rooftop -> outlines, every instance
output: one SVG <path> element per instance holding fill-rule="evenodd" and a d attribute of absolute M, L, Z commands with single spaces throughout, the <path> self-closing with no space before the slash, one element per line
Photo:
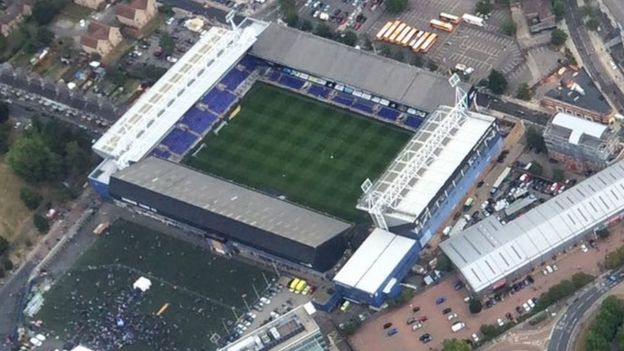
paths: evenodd
<path fill-rule="evenodd" d="M 435 153 L 427 154 L 427 161 L 418 173 L 418 177 L 412 181 L 403 189 L 395 204 L 390 208 L 386 209 L 386 214 L 413 223 L 427 207 L 468 155 L 494 122 L 495 118 L 474 112 L 468 111 L 468 117 L 461 119 L 460 124 L 452 128 L 447 136 L 441 142 Z M 437 133 L 445 126 L 451 116 L 451 107 L 441 107 L 425 121 L 406 146 L 374 184 L 368 194 L 377 193 L 382 194 L 392 190 L 399 173 L 406 167 L 405 161 L 417 157 L 418 151 L 424 148 L 427 143 L 435 142 Z M 368 196 L 364 195 L 359 201 L 358 208 L 365 209 Z"/>
<path fill-rule="evenodd" d="M 258 328 L 235 342 L 220 349 L 217 351 L 278 351 L 293 350 L 292 347 L 319 332 L 319 327 L 312 316 L 316 312 L 311 303 L 300 306 L 272 321 Z M 306 350 L 313 351 L 321 351 L 325 349 L 318 345 L 307 345 Z"/>
<path fill-rule="evenodd" d="M 349 228 L 350 224 L 242 186 L 204 174 L 181 165 L 153 157 L 149 157 L 116 173 L 112 177 L 203 209 L 237 221 L 312 247 L 317 247 Z"/>
<path fill-rule="evenodd" d="M 542 255 L 560 246 L 573 241 L 596 225 L 609 220 L 624 210 L 624 161 L 619 161 L 566 191 L 529 211 L 522 216 L 503 225 L 493 216 L 488 217 L 460 233 L 441 243 L 441 248 L 458 268 L 471 286 L 477 292 L 482 291 L 522 267 L 534 261 L 539 260 Z"/>
<path fill-rule="evenodd" d="M 131 19 L 134 19 L 136 10 L 143 10 L 147 9 L 148 5 L 150 4 L 150 0 L 132 0 L 127 3 L 118 4 L 115 9 L 115 14 L 124 17 Z"/>
<path fill-rule="evenodd" d="M 148 90 L 131 107 L 93 146 L 93 150 L 104 158 L 113 158 L 120 169 L 140 160 L 152 150 L 175 124 L 185 112 L 221 78 L 246 52 L 266 25 L 262 22 L 247 19 L 241 26 L 245 27 L 240 34 L 214 26 L 201 36 L 198 42 L 190 49 Z"/>
<path fill-rule="evenodd" d="M 260 36 L 250 51 L 255 56 L 309 73 L 336 80 L 336 81 L 381 97 L 422 110 L 428 113 L 432 112 L 440 105 L 454 105 L 455 91 L 449 84 L 447 78 L 409 65 L 361 50 L 299 30 L 275 24 L 271 24 Z M 466 83 L 465 90 L 470 87 Z"/>
<path fill-rule="evenodd" d="M 91 21 L 87 29 L 86 33 L 82 35 L 81 40 L 81 44 L 88 47 L 96 48 L 99 40 L 108 40 L 110 35 L 110 31 L 114 28 L 99 21 Z"/>
<path fill-rule="evenodd" d="M 584 138 L 602 139 L 608 129 L 606 125 L 598 123 L 564 113 L 557 113 L 551 122 L 552 125 L 564 130 L 562 132 L 568 135 L 568 139 L 569 143 L 579 145 Z"/>
<path fill-rule="evenodd" d="M 377 293 L 393 271 L 409 251 L 416 245 L 416 241 L 405 237 L 396 235 L 382 229 L 376 228 L 355 252 L 334 278 L 334 282 L 372 294 Z"/>
<path fill-rule="evenodd" d="M 545 96 L 557 100 L 586 109 L 600 113 L 609 113 L 613 110 L 584 68 L 578 71 L 567 70 L 562 76 L 560 86 L 547 92 Z"/>

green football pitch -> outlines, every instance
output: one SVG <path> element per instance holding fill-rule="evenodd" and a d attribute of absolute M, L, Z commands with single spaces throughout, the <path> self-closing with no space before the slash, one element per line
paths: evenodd
<path fill-rule="evenodd" d="M 35 318 L 43 321 L 43 327 L 55 336 L 93 346 L 108 346 L 100 349 L 111 349 L 112 341 L 120 339 L 111 336 L 110 331 L 115 330 L 122 334 L 115 326 L 115 319 L 123 318 L 137 340 L 128 343 L 121 349 L 129 351 L 180 350 L 198 350 L 213 351 L 217 349 L 215 336 L 226 337 L 224 324 L 245 312 L 243 297 L 247 303 L 254 303 L 255 290 L 262 293 L 277 275 L 242 262 L 213 255 L 205 250 L 191 244 L 126 221 L 120 220 L 115 222 L 107 234 L 100 237 L 54 285 L 44 295 L 44 305 Z M 133 282 L 141 276 L 149 277 L 153 286 L 144 295 L 130 303 L 128 297 Z M 165 305 L 169 306 L 159 318 L 154 315 Z"/>
<path fill-rule="evenodd" d="M 376 179 L 411 137 L 410 132 L 291 92 L 262 83 L 257 83 L 243 100 L 239 114 L 216 134 L 211 134 L 198 146 L 200 150 L 191 154 L 185 162 L 195 168 L 272 194 L 285 195 L 289 200 L 332 215 L 352 221 L 359 221 L 364 215 L 354 208 L 361 193 L 360 185 L 367 178 Z"/>

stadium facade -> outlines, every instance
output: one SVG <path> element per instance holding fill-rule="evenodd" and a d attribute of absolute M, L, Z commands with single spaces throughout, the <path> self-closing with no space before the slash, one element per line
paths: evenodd
<path fill-rule="evenodd" d="M 555 255 L 572 246 L 579 241 L 593 236 L 597 230 L 605 229 L 609 226 L 620 222 L 624 216 L 624 161 L 619 161 L 562 193 L 529 211 L 522 216 L 503 225 L 493 216 L 488 217 L 464 231 L 441 243 L 441 248 L 458 269 L 472 291 L 478 294 L 487 294 L 505 286 L 511 281 L 529 273 L 532 269 L 549 260 Z"/>
<path fill-rule="evenodd" d="M 220 242 L 248 247 L 270 259 L 323 270 L 332 265 L 344 249 L 342 239 L 348 228 L 345 222 L 223 180 L 203 175 L 176 164 L 211 131 L 218 131 L 254 80 L 261 80 L 417 133 L 384 174 L 369 189 L 357 208 L 376 213 L 372 218 L 379 227 L 407 237 L 415 243 L 399 267 L 406 267 L 413 263 L 417 256 L 503 145 L 493 118 L 467 110 L 473 91 L 465 82 L 455 82 L 451 85 L 445 77 L 284 26 L 247 19 L 231 30 L 214 27 L 202 34 L 200 40 L 95 143 L 92 149 L 105 159 L 90 175 L 89 182 L 98 194 L 125 206 L 131 206 L 145 214 L 195 229 Z M 203 181 L 226 186 L 236 195 L 259 201 L 270 201 L 273 216 L 296 213 L 319 226 L 320 239 L 302 238 L 302 227 L 286 219 L 277 226 L 271 226 L 268 220 L 254 222 L 247 218 L 253 211 L 228 212 L 227 195 L 218 198 L 219 206 L 213 206 L 198 199 L 188 188 L 191 181 L 197 189 Z M 156 172 L 161 165 L 171 173 L 184 174 L 175 190 L 149 183 L 163 183 L 152 174 L 141 176 L 142 171 Z M 351 286 L 352 297 L 377 306 L 380 300 L 369 297 L 376 294 Z M 389 280 L 402 280 L 403 268 L 388 273 Z M 377 203 L 373 212 L 368 201 L 380 194 L 384 200 L 391 200 Z M 383 294 L 384 284 L 380 283 L 378 296 L 390 296 L 396 290 Z M 400 177 L 400 187 L 392 185 L 396 177 Z M 457 105 L 459 97 L 461 109 L 444 105 Z M 257 210 L 261 207 L 255 203 L 248 206 Z M 204 189 L 206 195 L 218 187 Z M 455 88 L 465 93 L 457 97 Z"/>

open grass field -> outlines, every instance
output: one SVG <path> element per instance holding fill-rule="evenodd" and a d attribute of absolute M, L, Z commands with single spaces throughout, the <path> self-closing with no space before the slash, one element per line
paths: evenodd
<path fill-rule="evenodd" d="M 233 307 L 238 315 L 243 314 L 243 303 L 241 295 L 247 294 L 247 301 L 252 302 L 250 297 L 255 296 L 252 283 L 261 293 L 275 275 L 240 262 L 216 256 L 190 244 L 125 221 L 116 221 L 108 233 L 97 240 L 95 244 L 80 257 L 70 271 L 57 282 L 44 296 L 45 300 L 43 308 L 34 318 L 44 320 L 44 328 L 65 339 L 83 343 L 98 350 L 125 350 L 142 351 L 165 350 L 214 350 L 218 347 L 210 339 L 216 333 L 226 337 L 223 323 L 234 318 Z M 130 291 L 133 282 L 141 276 L 149 277 L 153 285 L 144 295 L 136 296 Z M 169 304 L 168 308 L 160 317 L 154 316 L 164 304 Z M 118 343 L 124 335 L 132 335 L 131 341 Z M 118 318 L 125 322 L 123 329 L 116 326 Z"/>
<path fill-rule="evenodd" d="M 285 90 L 262 83 L 257 83 L 242 101 L 240 113 L 221 130 L 218 135 L 210 134 L 198 147 L 202 149 L 189 155 L 185 162 L 193 167 L 273 194 L 284 195 L 291 201 L 352 221 L 357 221 L 365 216 L 354 207 L 361 194 L 360 184 L 367 178 L 375 179 L 385 168 L 410 138 L 409 132 Z"/>
<path fill-rule="evenodd" d="M 16 175 L 13 172 L 3 159 L 0 159 L 0 190 L 0 223 L 0 235 L 11 242 L 14 241 L 19 233 L 18 228 L 24 220 L 30 216 L 31 211 L 26 208 L 20 198 L 20 189 L 24 186 L 24 182 Z"/>

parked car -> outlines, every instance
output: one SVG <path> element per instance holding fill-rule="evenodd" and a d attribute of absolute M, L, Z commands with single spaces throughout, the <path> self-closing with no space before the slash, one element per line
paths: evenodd
<path fill-rule="evenodd" d="M 432 341 L 432 336 L 428 333 L 422 334 L 419 338 L 420 341 L 426 344 L 427 343 L 431 341 Z"/>
<path fill-rule="evenodd" d="M 445 308 L 442 312 L 443 315 L 445 315 L 451 312 L 453 310 L 450 308 Z"/>
<path fill-rule="evenodd" d="M 387 331 L 387 336 L 389 336 L 389 337 L 397 334 L 398 333 L 398 329 L 396 328 L 392 328 Z"/>
<path fill-rule="evenodd" d="M 437 298 L 435 302 L 437 306 L 438 305 L 443 304 L 446 300 L 446 298 L 442 296 L 441 296 Z"/>
<path fill-rule="evenodd" d="M 458 317 L 457 313 L 452 313 L 448 315 L 447 318 L 449 320 L 450 320 L 454 319 Z"/>
<path fill-rule="evenodd" d="M 423 325 L 422 323 L 418 322 L 419 323 L 415 323 L 412 327 L 413 332 L 414 331 L 420 329 Z"/>

